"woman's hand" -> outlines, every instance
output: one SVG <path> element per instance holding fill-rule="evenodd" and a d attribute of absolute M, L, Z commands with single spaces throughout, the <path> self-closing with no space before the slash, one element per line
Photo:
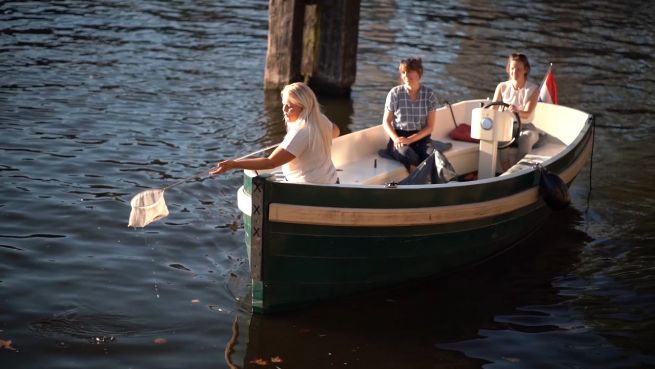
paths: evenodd
<path fill-rule="evenodd" d="M 235 164 L 233 160 L 225 160 L 225 161 L 218 162 L 214 168 L 210 169 L 209 174 L 212 175 L 217 175 L 225 172 L 229 170 L 234 169 L 234 164 Z"/>

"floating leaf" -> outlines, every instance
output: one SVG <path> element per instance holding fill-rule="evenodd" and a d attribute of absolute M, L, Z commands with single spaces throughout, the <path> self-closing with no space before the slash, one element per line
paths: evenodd
<path fill-rule="evenodd" d="M 262 358 L 258 358 L 249 362 L 259 366 L 265 366 L 269 363 L 267 361 Z"/>
<path fill-rule="evenodd" d="M 192 305 L 193 304 L 197 304 L 200 303 L 200 300 L 198 299 L 195 299 L 191 300 Z"/>
<path fill-rule="evenodd" d="M 13 347 L 12 346 L 12 340 L 6 340 L 0 339 L 0 349 L 6 349 L 14 351 L 18 351 Z"/>

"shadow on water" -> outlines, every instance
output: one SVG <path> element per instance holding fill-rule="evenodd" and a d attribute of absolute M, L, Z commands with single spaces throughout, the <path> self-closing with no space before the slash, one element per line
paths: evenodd
<path fill-rule="evenodd" d="M 264 126 L 267 131 L 266 137 L 273 137 L 281 141 L 286 132 L 282 110 L 282 105 L 280 91 L 278 90 L 264 90 L 264 116 L 265 122 Z"/>
<path fill-rule="evenodd" d="M 482 331 L 493 332 L 516 331 L 534 333 L 547 332 L 564 336 L 568 327 L 552 312 L 552 308 L 572 298 L 562 294 L 552 281 L 565 277 L 578 261 L 581 250 L 591 239 L 587 234 L 575 228 L 575 224 L 581 222 L 581 214 L 571 207 L 550 217 L 545 225 L 528 239 L 510 251 L 482 264 L 443 278 L 436 278 L 339 301 L 320 304 L 303 310 L 273 316 L 245 315 L 239 317 L 240 331 L 236 353 L 246 345 L 243 362 L 246 369 L 259 367 L 258 359 L 270 361 L 279 357 L 284 360 L 285 366 L 300 368 L 342 366 L 364 368 L 434 367 L 438 364 L 458 368 L 476 368 L 495 359 L 469 349 L 465 342 L 481 338 Z M 526 350 L 540 350 L 538 344 Z"/>
<path fill-rule="evenodd" d="M 320 97 L 319 100 L 322 110 L 330 120 L 340 128 L 340 134 L 342 135 L 352 132 L 351 127 L 353 122 L 352 119 L 354 112 L 353 101 L 349 98 L 325 97 Z M 372 121 L 369 123 L 374 126 L 378 121 L 375 117 L 371 117 Z M 379 121 L 382 120 L 381 114 Z"/>

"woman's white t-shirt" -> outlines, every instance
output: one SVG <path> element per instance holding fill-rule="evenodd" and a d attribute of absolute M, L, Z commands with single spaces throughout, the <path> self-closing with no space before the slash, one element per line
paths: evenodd
<path fill-rule="evenodd" d="M 293 160 L 283 165 L 282 170 L 287 180 L 291 182 L 322 184 L 335 184 L 339 178 L 330 157 L 326 157 L 320 150 L 311 150 L 310 143 L 309 130 L 305 128 L 299 128 L 292 122 L 289 126 L 288 131 L 280 147 L 284 149 L 295 156 Z"/>
<path fill-rule="evenodd" d="M 538 86 L 530 81 L 526 81 L 524 87 L 517 89 L 513 88 L 512 81 L 506 81 L 501 83 L 501 97 L 503 102 L 510 105 L 514 105 L 520 110 L 525 110 L 530 98 L 538 88 Z M 531 115 L 524 123 L 532 122 L 535 110 L 534 109 Z"/>

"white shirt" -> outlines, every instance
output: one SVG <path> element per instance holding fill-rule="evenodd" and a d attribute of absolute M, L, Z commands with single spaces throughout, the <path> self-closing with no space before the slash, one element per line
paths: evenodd
<path fill-rule="evenodd" d="M 337 172 L 329 156 L 327 157 L 321 152 L 310 148 L 309 130 L 305 128 L 298 128 L 291 122 L 288 132 L 279 146 L 295 156 L 295 159 L 283 165 L 282 170 L 287 180 L 291 182 L 323 184 L 336 184 L 338 177 Z"/>
<path fill-rule="evenodd" d="M 526 110 L 526 106 L 529 101 L 531 96 L 534 94 L 538 87 L 537 85 L 527 80 L 524 87 L 517 89 L 513 88 L 512 81 L 506 81 L 501 83 L 501 97 L 503 102 L 510 105 L 514 105 L 520 110 Z M 524 122 L 525 124 L 533 121 L 535 109 L 532 113 Z"/>

